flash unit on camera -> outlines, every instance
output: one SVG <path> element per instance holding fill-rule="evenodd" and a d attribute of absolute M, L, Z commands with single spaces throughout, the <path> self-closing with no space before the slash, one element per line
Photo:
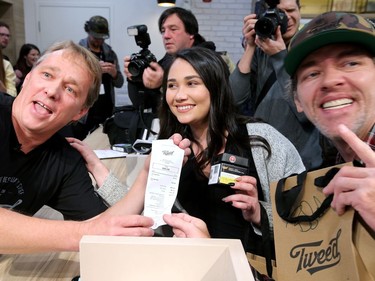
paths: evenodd
<path fill-rule="evenodd" d="M 127 30 L 128 35 L 130 36 L 134 36 L 138 35 L 138 29 L 134 26 L 130 27 L 128 27 Z"/>
<path fill-rule="evenodd" d="M 147 32 L 148 29 L 146 25 L 142 24 L 140 25 L 135 25 L 127 27 L 127 32 L 129 36 L 136 36 Z"/>
<path fill-rule="evenodd" d="M 215 157 L 212 162 L 211 167 L 210 175 L 208 184 L 225 184 L 234 183 L 236 178 L 240 176 L 247 175 L 248 171 L 249 162 L 247 158 L 242 157 L 238 156 L 228 153 L 223 153 Z"/>

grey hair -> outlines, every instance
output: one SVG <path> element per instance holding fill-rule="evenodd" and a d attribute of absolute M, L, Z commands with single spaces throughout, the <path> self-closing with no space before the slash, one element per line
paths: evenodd
<path fill-rule="evenodd" d="M 37 61 L 34 67 L 38 65 L 42 62 L 52 53 L 61 50 L 66 50 L 71 55 L 76 58 L 82 58 L 86 65 L 88 71 L 93 80 L 93 81 L 89 89 L 87 97 L 84 106 L 86 108 L 90 108 L 98 98 L 101 82 L 102 73 L 100 65 L 98 59 L 90 51 L 83 47 L 77 44 L 70 40 L 55 43 L 49 47 Z"/>

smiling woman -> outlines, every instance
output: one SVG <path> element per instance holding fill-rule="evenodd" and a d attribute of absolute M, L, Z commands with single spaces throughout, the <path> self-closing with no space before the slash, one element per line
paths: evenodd
<path fill-rule="evenodd" d="M 262 237 L 257 234 L 261 225 L 269 225 L 267 220 L 270 213 L 269 183 L 291 173 L 304 171 L 304 167 L 298 153 L 289 141 L 269 125 L 238 115 L 232 99 L 233 95 L 229 83 L 229 71 L 227 66 L 220 55 L 209 49 L 198 47 L 194 47 L 177 52 L 170 68 L 165 71 L 163 83 L 163 98 L 159 113 L 160 123 L 159 138 L 163 139 L 176 132 L 191 140 L 192 153 L 187 162 L 182 169 L 177 198 L 179 202 L 188 213 L 205 221 L 212 237 L 240 239 L 246 251 L 260 255 L 273 254 L 265 252 L 262 246 Z M 223 153 L 241 157 L 248 161 L 248 169 L 229 185 L 209 182 L 213 159 L 217 159 Z"/>

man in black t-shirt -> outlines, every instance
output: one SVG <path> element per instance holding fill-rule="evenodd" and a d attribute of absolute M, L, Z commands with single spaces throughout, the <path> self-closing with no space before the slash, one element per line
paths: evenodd
<path fill-rule="evenodd" d="M 140 216 L 118 216 L 126 211 L 126 206 L 115 207 L 105 211 L 107 207 L 95 192 L 83 160 L 77 151 L 71 147 L 66 140 L 57 133 L 64 125 L 78 120 L 85 115 L 97 98 L 101 81 L 101 70 L 97 59 L 89 51 L 69 41 L 52 45 L 38 61 L 33 69 L 26 77 L 21 91 L 15 99 L 5 94 L 0 93 L 0 156 L 0 253 L 12 253 L 50 251 L 77 251 L 82 235 L 127 235 L 150 236 L 154 233 L 150 228 L 153 224 L 152 219 Z M 80 222 L 70 221 L 57 221 L 34 218 L 26 215 L 34 215 L 44 204 L 60 211 L 68 220 L 86 220 Z"/>

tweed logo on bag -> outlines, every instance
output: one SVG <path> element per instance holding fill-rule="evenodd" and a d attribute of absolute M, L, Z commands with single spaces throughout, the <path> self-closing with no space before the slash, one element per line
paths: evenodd
<path fill-rule="evenodd" d="M 330 240 L 327 247 L 321 247 L 324 241 L 322 240 L 314 242 L 306 243 L 297 245 L 292 248 L 290 252 L 290 257 L 293 259 L 297 259 L 298 263 L 296 271 L 297 272 L 304 270 L 308 272 L 312 275 L 315 273 L 337 265 L 341 259 L 341 254 L 339 250 L 339 238 L 341 234 L 341 229 L 339 229 L 335 237 Z"/>

